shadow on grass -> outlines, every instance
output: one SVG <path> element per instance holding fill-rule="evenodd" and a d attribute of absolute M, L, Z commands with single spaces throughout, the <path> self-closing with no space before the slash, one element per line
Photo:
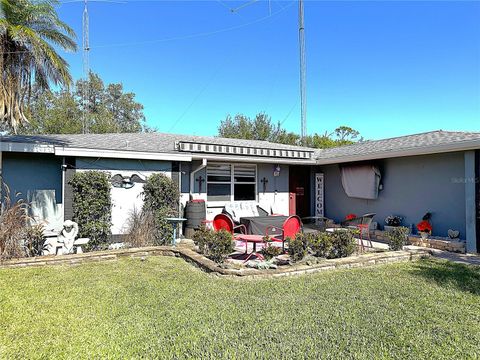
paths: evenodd
<path fill-rule="evenodd" d="M 441 286 L 448 287 L 455 287 L 462 291 L 471 293 L 475 295 L 480 295 L 480 267 L 478 266 L 466 265 L 444 260 L 423 259 L 415 263 L 412 272 L 415 276 L 420 276 Z"/>

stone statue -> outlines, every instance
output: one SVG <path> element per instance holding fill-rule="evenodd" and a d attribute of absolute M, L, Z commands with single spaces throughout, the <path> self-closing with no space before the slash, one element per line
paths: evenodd
<path fill-rule="evenodd" d="M 74 252 L 74 243 L 78 233 L 78 224 L 70 220 L 66 220 L 63 224 L 63 228 L 57 240 L 58 242 L 63 244 L 61 251 L 62 254 L 70 254 Z"/>

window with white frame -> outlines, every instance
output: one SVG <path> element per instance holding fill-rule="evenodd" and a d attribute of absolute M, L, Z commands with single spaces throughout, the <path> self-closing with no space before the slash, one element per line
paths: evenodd
<path fill-rule="evenodd" d="M 211 202 L 216 201 L 224 202 L 227 201 L 256 200 L 256 165 L 240 164 L 207 164 L 207 200 Z"/>

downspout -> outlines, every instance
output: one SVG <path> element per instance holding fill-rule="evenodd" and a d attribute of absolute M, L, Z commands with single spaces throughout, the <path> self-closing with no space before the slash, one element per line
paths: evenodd
<path fill-rule="evenodd" d="M 62 216 L 62 224 L 65 220 L 65 195 L 66 175 L 66 170 L 67 166 L 66 164 L 65 157 L 62 157 L 62 164 L 61 168 L 62 174 Z"/>
<path fill-rule="evenodd" d="M 2 151 L 0 151 L 0 201 L 4 202 L 3 201 L 3 175 L 2 171 L 3 165 Z"/>
<path fill-rule="evenodd" d="M 202 163 L 197 167 L 191 171 L 190 178 L 190 194 L 189 192 L 190 198 L 192 198 L 194 190 L 195 176 L 195 174 L 199 171 L 204 169 L 207 165 L 207 159 L 203 158 L 202 161 Z"/>

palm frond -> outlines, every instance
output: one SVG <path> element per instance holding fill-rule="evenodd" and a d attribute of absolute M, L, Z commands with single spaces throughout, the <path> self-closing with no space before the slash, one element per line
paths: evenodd
<path fill-rule="evenodd" d="M 58 0 L 43 0 L 39 1 L 29 0 L 0 0 L 0 64 L 2 71 L 0 78 L 0 121 L 6 122 L 15 130 L 18 125 L 27 121 L 23 111 L 23 106 L 33 80 L 41 89 L 48 89 L 50 82 L 59 85 L 68 87 L 72 81 L 68 64 L 56 51 L 54 45 L 70 52 L 76 50 L 75 33 L 67 24 L 60 20 L 54 6 L 58 4 Z"/>

